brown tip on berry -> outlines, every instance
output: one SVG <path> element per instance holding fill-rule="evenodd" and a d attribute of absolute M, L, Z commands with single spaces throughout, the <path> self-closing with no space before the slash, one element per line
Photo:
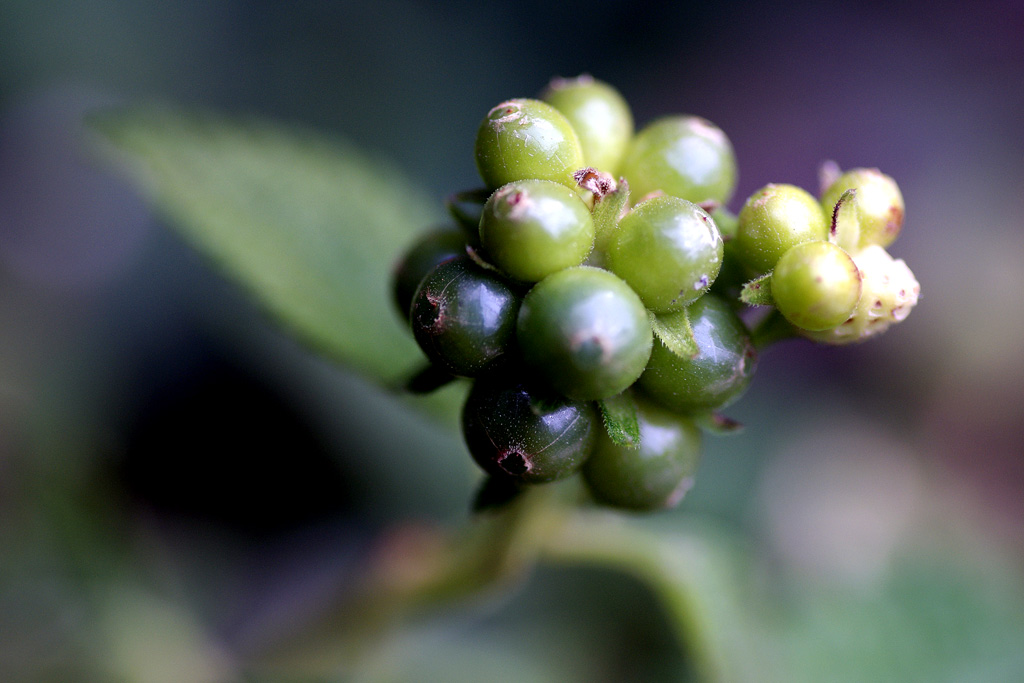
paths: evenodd
<path fill-rule="evenodd" d="M 526 455 L 517 450 L 502 452 L 496 462 L 497 466 L 508 475 L 515 476 L 520 476 L 529 472 L 532 468 L 532 463 Z"/>

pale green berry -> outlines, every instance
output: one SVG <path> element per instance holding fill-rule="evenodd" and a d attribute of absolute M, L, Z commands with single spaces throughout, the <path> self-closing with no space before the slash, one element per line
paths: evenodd
<path fill-rule="evenodd" d="M 749 197 L 739 214 L 735 245 L 737 256 L 752 275 L 759 275 L 772 271 L 780 257 L 795 246 L 804 242 L 827 239 L 830 225 L 816 199 L 802 188 L 786 184 L 768 184 Z"/>
<path fill-rule="evenodd" d="M 580 140 L 585 164 L 607 172 L 615 171 L 633 134 L 634 125 L 631 110 L 622 95 L 613 87 L 588 75 L 583 75 L 571 79 L 555 78 L 543 93 L 542 99 L 563 113 L 572 125 Z"/>
<path fill-rule="evenodd" d="M 480 240 L 488 258 L 502 271 L 514 279 L 534 283 L 559 270 L 581 264 L 593 248 L 595 229 L 590 211 L 579 195 L 564 185 L 546 180 L 528 179 L 507 184 L 498 189 L 487 201 L 482 212 L 480 224 Z"/>
<path fill-rule="evenodd" d="M 775 305 L 782 315 L 794 325 L 805 330 L 819 331 L 831 329 L 843 323 L 851 316 L 861 297 L 862 286 L 860 273 L 851 257 L 840 246 L 824 241 L 811 241 L 795 246 L 780 258 L 771 276 L 771 290 Z"/>
<path fill-rule="evenodd" d="M 475 143 L 475 156 L 478 170 L 487 187 L 494 189 L 513 181 L 533 178 L 550 180 L 575 188 L 574 172 L 585 166 L 580 142 L 572 126 L 565 116 L 552 106 L 539 100 L 521 98 L 506 101 L 492 108 L 480 124 Z"/>
<path fill-rule="evenodd" d="M 657 196 L 640 203 L 622 218 L 607 247 L 606 262 L 608 268 L 624 279 L 638 294 L 648 309 L 658 313 L 681 310 L 707 292 L 720 271 L 723 257 L 723 241 L 715 224 L 709 215 L 694 203 L 674 196 Z"/>
<path fill-rule="evenodd" d="M 737 179 L 736 159 L 730 141 L 722 130 L 707 120 L 694 116 L 670 116 L 655 121 L 638 131 L 630 143 L 617 174 L 627 177 L 633 197 L 639 200 L 658 191 L 697 203 L 712 201 L 724 204 L 731 198 Z"/>
<path fill-rule="evenodd" d="M 862 276 L 862 292 L 859 302 L 850 318 L 840 325 L 830 330 L 814 332 L 810 331 L 803 332 L 804 336 L 819 342 L 839 345 L 862 341 L 885 331 L 892 325 L 905 319 L 916 304 L 920 294 L 920 285 L 912 272 L 902 259 L 893 259 L 882 246 L 870 245 L 853 256 L 854 261 Z"/>

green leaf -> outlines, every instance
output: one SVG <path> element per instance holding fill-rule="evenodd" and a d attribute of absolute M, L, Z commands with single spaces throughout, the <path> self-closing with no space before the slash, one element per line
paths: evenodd
<path fill-rule="evenodd" d="M 609 437 L 615 444 L 630 448 L 638 448 L 640 444 L 640 435 L 636 404 L 632 396 L 627 391 L 617 395 L 598 401 L 605 428 Z"/>
<path fill-rule="evenodd" d="M 692 358 L 698 354 L 699 350 L 694 337 L 692 328 L 690 324 L 687 311 L 684 309 L 680 311 L 658 315 L 649 312 L 649 316 L 653 330 L 656 336 L 668 349 L 681 358 Z"/>
<path fill-rule="evenodd" d="M 740 300 L 745 304 L 753 306 L 770 306 L 774 305 L 774 301 L 771 290 L 771 273 L 768 273 L 746 283 L 743 287 L 740 294 Z"/>
<path fill-rule="evenodd" d="M 393 382 L 418 360 L 418 349 L 402 327 L 390 301 L 389 276 L 393 262 L 415 231 L 439 219 L 440 209 L 395 169 L 364 156 L 342 140 L 306 130 L 252 119 L 235 119 L 215 114 L 148 106 L 108 112 L 92 118 L 90 124 L 107 145 L 106 149 L 127 171 L 185 238 L 222 268 L 225 273 L 248 289 L 283 325 L 319 351 L 379 381 Z"/>

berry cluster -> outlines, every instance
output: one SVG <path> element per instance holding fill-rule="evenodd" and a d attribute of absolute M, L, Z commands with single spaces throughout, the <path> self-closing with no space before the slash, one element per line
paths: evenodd
<path fill-rule="evenodd" d="M 490 476 L 485 490 L 514 491 L 523 486 L 561 479 L 580 471 L 595 500 L 617 507 L 644 510 L 676 505 L 691 485 L 701 451 L 702 427 L 726 429 L 733 423 L 715 413 L 745 392 L 758 362 L 752 332 L 742 317 L 746 305 L 774 305 L 795 332 L 825 343 L 845 343 L 864 338 L 905 317 L 917 299 L 918 285 L 902 261 L 894 261 L 883 251 L 900 230 L 904 204 L 894 181 L 873 170 L 835 174 L 819 201 L 793 185 L 770 185 L 753 195 L 736 217 L 725 208 L 736 186 L 735 154 L 726 135 L 712 123 L 694 116 L 666 116 L 635 132 L 629 105 L 614 88 L 588 76 L 555 80 L 538 99 L 511 99 L 490 109 L 477 131 L 474 156 L 486 189 L 454 195 L 448 206 L 456 224 L 422 235 L 400 262 L 394 273 L 394 299 L 431 365 L 409 385 L 423 391 L 460 376 L 474 379 L 462 415 L 464 439 L 475 461 Z"/>

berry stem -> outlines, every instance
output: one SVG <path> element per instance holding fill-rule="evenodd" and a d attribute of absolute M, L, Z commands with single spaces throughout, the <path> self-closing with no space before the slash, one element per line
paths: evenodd
<path fill-rule="evenodd" d="M 751 339 L 756 349 L 760 351 L 771 345 L 797 336 L 795 328 L 779 313 L 777 309 L 773 309 L 770 313 L 763 318 L 751 331 Z"/>

